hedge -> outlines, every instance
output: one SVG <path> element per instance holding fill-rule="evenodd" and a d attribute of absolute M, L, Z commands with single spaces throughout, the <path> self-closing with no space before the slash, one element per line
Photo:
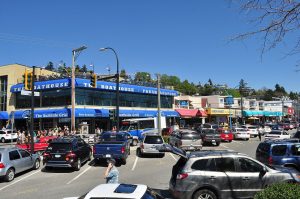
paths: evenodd
<path fill-rule="evenodd" d="M 296 199 L 300 198 L 300 185 L 295 183 L 277 183 L 272 185 L 271 185 L 262 191 L 257 193 L 256 194 L 254 198 L 255 199 Z"/>

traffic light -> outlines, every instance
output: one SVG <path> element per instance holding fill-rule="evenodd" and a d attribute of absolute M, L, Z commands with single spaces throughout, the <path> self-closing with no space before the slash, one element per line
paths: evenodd
<path fill-rule="evenodd" d="M 109 112 L 109 116 L 110 120 L 115 120 L 116 112 L 116 110 L 114 109 L 110 109 Z"/>
<path fill-rule="evenodd" d="M 97 76 L 94 72 L 91 76 L 91 85 L 93 88 L 97 88 Z"/>
<path fill-rule="evenodd" d="M 25 90 L 31 90 L 32 85 L 33 81 L 33 76 L 32 72 L 30 72 L 26 70 L 25 71 L 23 83 L 24 83 Z"/>

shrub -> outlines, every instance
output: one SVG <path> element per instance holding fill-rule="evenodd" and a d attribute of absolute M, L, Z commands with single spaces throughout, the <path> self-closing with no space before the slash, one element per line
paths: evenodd
<path fill-rule="evenodd" d="M 262 191 L 257 193 L 254 198 L 255 199 L 293 199 L 300 198 L 300 186 L 299 184 L 287 183 L 277 183 L 268 187 Z"/>

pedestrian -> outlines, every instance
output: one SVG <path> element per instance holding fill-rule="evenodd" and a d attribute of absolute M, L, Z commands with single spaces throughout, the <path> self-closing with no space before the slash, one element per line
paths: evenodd
<path fill-rule="evenodd" d="M 108 166 L 105 172 L 104 176 L 106 180 L 106 183 L 115 184 L 117 184 L 118 183 L 119 173 L 118 169 L 115 166 L 116 162 L 115 159 L 109 159 L 108 161 L 107 159 Z"/>
<path fill-rule="evenodd" d="M 262 131 L 258 130 L 258 135 L 260 142 L 261 140 L 261 132 Z"/>

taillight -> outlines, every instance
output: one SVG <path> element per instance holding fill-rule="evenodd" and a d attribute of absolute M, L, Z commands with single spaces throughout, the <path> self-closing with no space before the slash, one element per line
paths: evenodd
<path fill-rule="evenodd" d="M 44 152 L 43 157 L 44 158 L 50 157 L 51 156 L 50 153 L 46 152 Z"/>
<path fill-rule="evenodd" d="M 4 163 L 0 163 L 0 169 L 6 168 L 5 167 Z"/>
<path fill-rule="evenodd" d="M 188 174 L 186 173 L 181 173 L 183 174 L 178 174 L 177 177 L 178 180 L 182 180 L 188 177 Z"/>
<path fill-rule="evenodd" d="M 71 152 L 67 154 L 65 158 L 66 160 L 67 161 L 75 158 L 76 156 L 76 154 L 72 152 Z"/>
<path fill-rule="evenodd" d="M 271 165 L 272 165 L 273 161 L 272 157 L 269 157 L 268 160 L 268 164 Z"/>
<path fill-rule="evenodd" d="M 123 147 L 122 146 L 121 151 L 122 154 L 125 153 L 125 147 Z"/>

